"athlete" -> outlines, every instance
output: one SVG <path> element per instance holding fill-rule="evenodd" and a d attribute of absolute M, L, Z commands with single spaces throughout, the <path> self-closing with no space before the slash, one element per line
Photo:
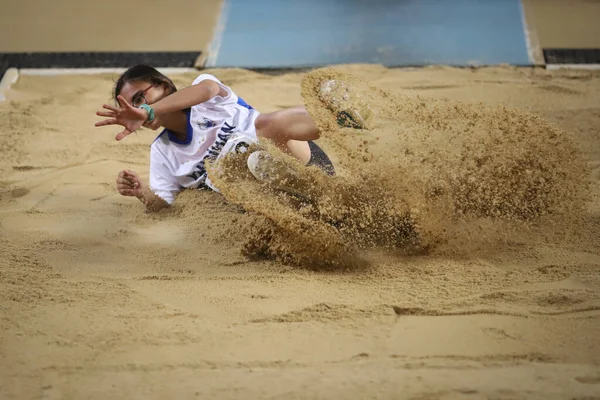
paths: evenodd
<path fill-rule="evenodd" d="M 146 65 L 137 65 L 127 70 L 115 83 L 114 96 L 117 106 L 105 104 L 96 114 L 107 118 L 95 124 L 96 126 L 121 125 L 124 129 L 116 135 L 116 140 L 121 140 L 143 126 L 154 130 L 164 127 L 163 131 L 152 144 L 150 150 L 150 182 L 147 186 L 135 171 L 127 170 L 119 172 L 116 182 L 120 195 L 137 197 L 149 211 L 158 211 L 173 203 L 178 193 L 185 188 L 196 188 L 207 187 L 218 191 L 207 177 L 205 162 L 209 159 L 216 159 L 232 151 L 243 152 L 260 138 L 268 139 L 281 149 L 299 160 L 302 164 L 318 166 L 330 175 L 334 175 L 334 168 L 328 157 L 314 142 L 320 135 L 314 122 L 304 107 L 295 107 L 270 113 L 261 114 L 211 74 L 200 74 L 190 86 L 178 91 L 172 81 L 154 68 Z M 360 127 L 364 122 L 356 110 L 337 110 L 349 126 Z M 260 161 L 268 157 L 261 153 L 261 157 L 248 157 L 255 163 L 249 166 L 253 174 L 259 179 L 267 178 L 261 171 Z M 334 81 L 325 82 L 326 91 L 341 84 Z M 334 106 L 338 103 L 329 101 Z"/>

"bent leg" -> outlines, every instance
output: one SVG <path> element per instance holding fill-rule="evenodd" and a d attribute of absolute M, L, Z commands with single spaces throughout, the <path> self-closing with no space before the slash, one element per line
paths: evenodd
<path fill-rule="evenodd" d="M 311 116 L 304 107 L 295 107 L 260 115 L 255 122 L 257 136 L 271 140 L 280 148 L 298 159 L 305 164 L 310 160 L 310 149 L 308 145 L 308 141 L 315 140 L 320 136 L 319 131 Z"/>

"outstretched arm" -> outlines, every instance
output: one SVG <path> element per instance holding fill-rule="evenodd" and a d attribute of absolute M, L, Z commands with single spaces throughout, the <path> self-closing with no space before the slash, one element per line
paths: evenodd
<path fill-rule="evenodd" d="M 200 104 L 209 100 L 218 95 L 226 96 L 227 92 L 214 81 L 206 79 L 197 84 L 178 91 L 150 105 L 154 111 L 155 118 L 159 118 L 174 112 L 184 110 L 195 105 Z M 106 111 L 99 111 L 95 114 L 108 118 L 95 124 L 96 127 L 111 125 L 121 125 L 124 129 L 117 135 L 116 139 L 120 140 L 139 129 L 148 120 L 149 114 L 144 110 L 133 106 L 120 94 L 117 98 L 120 107 L 116 107 L 106 104 L 102 105 Z"/>
<path fill-rule="evenodd" d="M 207 101 L 218 95 L 226 96 L 227 92 L 223 89 L 214 81 L 206 79 L 197 84 L 180 90 L 170 95 L 151 105 L 154 110 L 156 116 L 159 116 L 171 113 L 175 111 L 181 111 L 193 106 Z"/>

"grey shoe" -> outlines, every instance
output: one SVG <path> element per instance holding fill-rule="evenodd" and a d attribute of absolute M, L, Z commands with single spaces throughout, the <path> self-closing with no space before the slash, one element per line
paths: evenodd
<path fill-rule="evenodd" d="M 343 127 L 348 127 L 358 129 L 368 129 L 369 126 L 368 121 L 372 116 L 372 112 L 368 106 L 361 104 L 362 102 L 355 98 L 353 99 L 346 83 L 336 80 L 328 80 L 321 84 L 319 92 L 319 97 L 336 116 L 338 124 Z"/>
<path fill-rule="evenodd" d="M 307 196 L 291 186 L 299 180 L 299 174 L 290 166 L 285 164 L 285 162 L 274 157 L 265 151 L 255 151 L 248 157 L 247 164 L 250 172 L 257 180 L 262 182 L 275 189 L 281 190 L 306 200 Z"/>

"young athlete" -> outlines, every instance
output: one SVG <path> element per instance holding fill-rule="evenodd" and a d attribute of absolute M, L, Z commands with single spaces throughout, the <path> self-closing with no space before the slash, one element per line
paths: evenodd
<path fill-rule="evenodd" d="M 152 144 L 150 151 L 150 179 L 149 186 L 144 183 L 136 172 L 129 170 L 119 172 L 116 182 L 119 193 L 125 196 L 135 196 L 151 211 L 157 211 L 173 203 L 178 192 L 186 188 L 198 188 L 206 186 L 218 191 L 208 179 L 205 164 L 207 158 L 215 159 L 231 151 L 244 151 L 259 138 L 269 139 L 277 146 L 306 165 L 316 165 L 329 174 L 334 174 L 333 165 L 327 156 L 313 141 L 319 138 L 319 132 L 314 122 L 304 107 L 295 107 L 262 115 L 211 74 L 203 74 L 197 77 L 191 86 L 178 91 L 171 80 L 152 67 L 145 65 L 137 65 L 129 69 L 117 80 L 114 90 L 114 96 L 118 106 L 103 104 L 104 111 L 98 111 L 97 115 L 108 118 L 95 124 L 96 126 L 121 125 L 124 129 L 115 137 L 119 141 L 143 126 L 156 130 L 161 127 L 165 128 Z M 355 111 L 341 110 L 345 119 L 354 126 L 360 126 L 362 117 Z M 260 167 L 255 162 L 250 170 L 257 178 L 261 179 Z M 327 88 L 338 84 L 330 81 Z M 253 157 L 254 162 L 259 161 L 258 157 Z"/>

